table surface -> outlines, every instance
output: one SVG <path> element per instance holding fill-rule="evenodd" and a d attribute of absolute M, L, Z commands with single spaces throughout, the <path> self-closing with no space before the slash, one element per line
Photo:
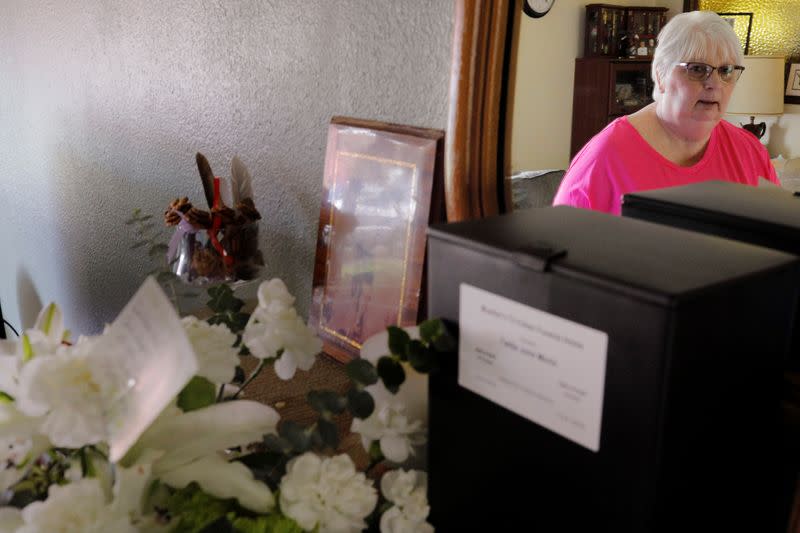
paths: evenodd
<path fill-rule="evenodd" d="M 266 367 L 245 389 L 240 397 L 255 400 L 274 408 L 280 415 L 282 420 L 292 420 L 304 426 L 311 425 L 317 418 L 316 412 L 311 408 L 306 399 L 307 393 L 312 390 L 330 390 L 341 394 L 349 390 L 350 382 L 345 373 L 343 364 L 321 353 L 309 371 L 298 370 L 292 380 L 284 381 L 277 377 L 272 366 Z M 341 439 L 338 453 L 348 453 L 358 469 L 364 469 L 369 463 L 369 458 L 361 443 L 360 436 L 349 431 L 353 416 L 346 411 L 335 417 Z M 248 376 L 257 363 L 257 359 L 248 356 L 243 358 L 242 365 Z"/>

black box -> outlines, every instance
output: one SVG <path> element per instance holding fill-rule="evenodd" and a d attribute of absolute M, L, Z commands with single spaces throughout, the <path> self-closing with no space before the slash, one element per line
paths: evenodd
<path fill-rule="evenodd" d="M 626 194 L 623 199 L 622 215 L 732 239 L 800 255 L 800 198 L 791 192 L 776 186 L 757 187 L 722 181 L 708 181 L 683 186 Z M 781 498 L 786 514 L 789 514 L 800 471 L 800 373 L 800 312 L 795 317 L 791 346 L 784 364 L 785 374 L 784 389 L 784 425 L 782 446 L 784 478 L 784 493 Z"/>
<path fill-rule="evenodd" d="M 626 194 L 623 198 L 622 215 L 720 236 L 788 252 L 800 256 L 800 198 L 789 191 L 776 186 L 758 187 L 722 181 L 708 181 L 687 185 Z"/>
<path fill-rule="evenodd" d="M 779 468 L 772 454 L 780 432 L 778 417 L 780 362 L 787 349 L 797 294 L 798 259 L 786 253 L 658 225 L 569 207 L 533 209 L 478 221 L 434 226 L 429 229 L 429 316 L 459 322 L 459 286 L 467 284 L 608 334 L 599 451 L 591 451 L 458 385 L 458 357 L 442 362 L 441 371 L 430 378 L 429 491 L 432 523 L 441 531 L 595 531 L 632 532 L 661 531 L 770 531 L 779 529 L 776 505 Z"/>

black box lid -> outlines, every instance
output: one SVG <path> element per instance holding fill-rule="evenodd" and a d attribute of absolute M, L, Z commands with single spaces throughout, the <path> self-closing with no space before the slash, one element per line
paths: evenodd
<path fill-rule="evenodd" d="M 647 300 L 663 305 L 674 305 L 701 292 L 770 270 L 798 262 L 798 257 L 775 250 L 653 223 L 577 208 L 559 206 L 530 209 L 499 216 L 464 222 L 434 225 L 428 228 L 429 238 L 455 243 L 496 256 L 501 256 L 530 268 L 552 271 L 556 275 L 576 278 L 596 285 L 607 286 L 636 298 Z"/>
<path fill-rule="evenodd" d="M 717 223 L 753 234 L 763 234 L 766 238 L 783 240 L 780 249 L 795 253 L 800 251 L 800 199 L 791 192 L 776 186 L 758 187 L 723 181 L 707 181 L 686 185 L 626 194 L 623 198 L 623 208 L 639 208 L 666 214 L 678 215 L 685 218 Z"/>

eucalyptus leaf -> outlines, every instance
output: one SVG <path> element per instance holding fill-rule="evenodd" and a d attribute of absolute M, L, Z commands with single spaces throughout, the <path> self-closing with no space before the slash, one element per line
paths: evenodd
<path fill-rule="evenodd" d="M 345 370 L 350 380 L 361 385 L 366 386 L 376 383 L 378 379 L 377 371 L 372 363 L 365 359 L 355 359 L 346 364 Z"/>
<path fill-rule="evenodd" d="M 328 413 L 339 414 L 347 407 L 347 401 L 337 393 L 332 391 L 321 391 L 311 390 L 307 395 L 307 400 L 313 409 L 321 413 Z"/>
<path fill-rule="evenodd" d="M 429 319 L 419 324 L 420 338 L 427 344 L 433 343 L 444 331 L 444 327 L 442 321 L 439 319 Z"/>
<path fill-rule="evenodd" d="M 273 491 L 277 489 L 281 478 L 285 473 L 285 469 L 287 461 L 287 456 L 281 452 L 271 451 L 249 453 L 234 460 L 240 462 L 249 468 L 256 479 L 263 481 L 268 484 Z"/>
<path fill-rule="evenodd" d="M 391 354 L 398 356 L 401 360 L 405 361 L 407 356 L 407 347 L 410 340 L 409 334 L 404 330 L 396 326 L 388 326 L 387 330 L 388 332 L 388 346 Z"/>
<path fill-rule="evenodd" d="M 336 450 L 339 444 L 338 428 L 333 422 L 320 418 L 317 422 L 316 430 L 319 434 L 324 445 L 334 450 Z"/>
<path fill-rule="evenodd" d="M 348 400 L 348 410 L 354 417 L 362 419 L 368 418 L 373 413 L 375 406 L 374 399 L 367 391 L 351 388 L 348 392 L 347 398 Z"/>
<path fill-rule="evenodd" d="M 409 362 L 414 369 L 421 373 L 429 373 L 434 367 L 436 361 L 435 354 L 430 350 L 420 341 L 416 340 L 412 340 L 409 344 Z"/>
<path fill-rule="evenodd" d="M 400 362 L 389 356 L 384 356 L 379 359 L 377 368 L 378 373 L 386 388 L 393 394 L 397 392 L 402 384 L 405 380 L 405 372 Z"/>
<path fill-rule="evenodd" d="M 163 243 L 156 243 L 151 246 L 148 251 L 148 255 L 151 257 L 156 257 L 156 256 L 165 254 L 168 250 L 168 246 Z"/>
<path fill-rule="evenodd" d="M 194 376 L 178 395 L 177 402 L 179 408 L 186 412 L 193 411 L 214 404 L 216 400 L 216 389 L 215 385 L 205 378 L 200 376 Z"/>
<path fill-rule="evenodd" d="M 286 455 L 292 451 L 291 443 L 287 440 L 274 434 L 268 434 L 263 437 L 263 442 L 267 449 L 271 451 Z"/>
<path fill-rule="evenodd" d="M 286 420 L 281 423 L 279 427 L 279 435 L 288 441 L 292 447 L 293 451 L 298 453 L 302 453 L 310 449 L 311 443 L 310 437 L 304 428 L 294 421 Z"/>

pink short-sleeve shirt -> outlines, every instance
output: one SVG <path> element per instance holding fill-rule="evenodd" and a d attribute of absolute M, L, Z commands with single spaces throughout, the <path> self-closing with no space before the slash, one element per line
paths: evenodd
<path fill-rule="evenodd" d="M 754 135 L 723 120 L 713 129 L 706 151 L 699 162 L 689 167 L 682 167 L 668 160 L 650 146 L 624 116 L 611 123 L 587 143 L 574 158 L 559 187 L 552 205 L 568 205 L 602 211 L 618 215 L 621 211 L 621 198 L 626 193 L 681 185 L 710 180 L 721 180 L 756 185 L 761 176 L 779 185 L 776 173 L 765 148 Z"/>

